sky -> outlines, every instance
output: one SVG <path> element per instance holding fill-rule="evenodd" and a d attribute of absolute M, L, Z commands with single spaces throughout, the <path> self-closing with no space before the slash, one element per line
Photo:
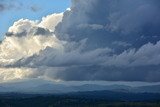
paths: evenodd
<path fill-rule="evenodd" d="M 1 0 L 0 3 L 0 24 L 0 37 L 1 41 L 3 39 L 5 34 L 10 26 L 13 25 L 14 22 L 22 18 L 26 19 L 37 20 L 41 19 L 44 16 L 54 13 L 64 12 L 66 9 L 66 8 L 70 7 L 70 0 L 47 0 L 47 3 L 46 0 L 41 0 L 39 3 L 39 0 Z M 3 5 L 4 7 L 4 8 L 2 7 Z"/>
<path fill-rule="evenodd" d="M 0 2 L 0 9 L 1 15 L 0 22 L 2 23 L 0 26 L 2 28 L 0 31 L 3 36 L 0 38 L 3 38 L 0 44 L 0 81 L 3 82 L 22 81 L 26 79 L 31 80 L 35 79 L 48 80 L 56 82 L 68 82 L 75 81 L 80 82 L 89 81 L 96 82 L 100 81 L 113 82 L 138 82 L 142 83 L 146 82 L 151 83 L 159 83 L 160 81 L 160 25 L 160 4 L 159 0 L 122 0 L 124 1 L 116 0 L 71 0 L 73 1 L 65 0 L 44 0 L 40 1 L 36 0 L 29 1 L 25 0 L 24 1 L 12 0 L 4 0 Z"/>

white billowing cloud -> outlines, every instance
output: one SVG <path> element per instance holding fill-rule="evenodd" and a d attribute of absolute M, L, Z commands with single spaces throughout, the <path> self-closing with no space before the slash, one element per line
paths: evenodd
<path fill-rule="evenodd" d="M 45 18 L 43 18 L 41 22 L 37 21 L 33 21 L 26 19 L 21 19 L 17 21 L 9 28 L 8 33 L 7 33 L 5 38 L 0 45 L 0 67 L 1 65 L 0 72 L 0 81 L 3 82 L 15 80 L 19 79 L 30 78 L 37 78 L 39 75 L 42 76 L 42 74 L 36 70 L 35 69 L 27 68 L 18 68 L 20 67 L 12 68 L 5 68 L 4 66 L 15 62 L 23 58 L 26 58 L 35 54 L 37 54 L 41 51 L 48 47 L 50 47 L 59 51 L 60 52 L 64 51 L 63 50 L 63 47 L 61 42 L 56 38 L 52 31 L 57 24 L 62 20 L 63 13 L 58 14 L 49 15 Z"/>
<path fill-rule="evenodd" d="M 23 79 L 31 75 L 33 75 L 34 72 L 35 71 L 28 68 L 0 68 L 0 82 L 5 82 L 14 80 Z"/>
<path fill-rule="evenodd" d="M 54 31 L 56 26 L 59 22 L 61 22 L 63 15 L 63 13 L 58 13 L 60 14 L 52 14 L 42 18 L 42 20 L 40 24 L 39 25 L 39 26 L 52 30 L 50 31 Z"/>
<path fill-rule="evenodd" d="M 33 21 L 28 19 L 21 19 L 15 22 L 14 22 L 13 26 L 10 27 L 8 31 L 10 33 L 12 33 L 12 35 L 17 34 L 26 33 L 30 33 L 31 31 L 34 27 L 38 27 L 50 30 L 50 31 L 54 31 L 55 28 L 58 23 L 61 22 L 63 15 L 63 13 L 58 13 L 60 14 L 52 14 L 42 18 L 42 19 L 39 23 L 38 19 L 37 21 Z"/>
<path fill-rule="evenodd" d="M 1 64 L 10 63 L 18 60 L 25 57 L 28 57 L 34 54 L 39 52 L 41 50 L 45 49 L 47 47 L 51 47 L 58 48 L 58 50 L 61 46 L 59 45 L 59 41 L 53 36 L 28 36 L 26 37 L 20 37 L 22 38 L 14 37 L 6 37 L 5 39 L 0 46 L 0 62 Z"/>
<path fill-rule="evenodd" d="M 50 31 L 51 27 L 52 26 L 49 26 L 50 23 L 55 21 L 54 27 L 53 25 L 52 28 L 53 30 L 57 23 L 59 23 L 62 18 L 58 16 L 60 15 L 58 14 L 54 14 L 46 17 L 51 17 L 52 15 L 52 18 L 43 18 L 43 20 L 41 22 L 37 21 L 33 21 L 26 19 L 21 19 L 16 22 L 9 28 L 8 33 L 7 33 L 5 38 L 0 45 L 0 66 L 12 63 L 22 58 L 25 58 L 33 55 L 34 54 L 39 53 L 40 50 L 44 50 L 47 47 L 51 47 L 63 51 L 63 47 L 61 42 L 57 39 L 53 33 L 53 32 Z M 61 14 L 62 16 L 62 13 Z M 54 20 L 51 20 L 52 19 Z M 45 23 L 47 24 L 44 24 Z M 45 26 L 42 26 L 43 25 Z"/>
<path fill-rule="evenodd" d="M 19 20 L 15 22 L 14 22 L 13 26 L 10 27 L 8 31 L 8 32 L 12 32 L 14 34 L 21 33 L 25 31 L 25 32 L 29 32 L 30 31 L 32 27 L 34 27 L 38 25 L 38 21 L 33 21 L 26 19 L 21 19 Z"/>

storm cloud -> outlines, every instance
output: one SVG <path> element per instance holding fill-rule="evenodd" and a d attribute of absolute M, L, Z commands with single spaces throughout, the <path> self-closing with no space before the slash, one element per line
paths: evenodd
<path fill-rule="evenodd" d="M 110 81 L 137 81 L 160 82 L 160 69 L 160 19 L 160 2 L 157 0 L 118 0 L 72 0 L 72 6 L 63 13 L 50 15 L 44 18 L 39 22 L 22 19 L 14 23 L 14 25 L 8 29 L 8 33 L 6 33 L 6 39 L 1 43 L 0 48 L 1 49 L 0 60 L 1 65 L 5 70 L 8 68 L 13 71 L 13 69 L 20 70 L 19 73 L 29 70 L 29 74 L 22 75 L 22 78 L 37 78 L 42 77 L 54 80 L 71 81 L 101 80 Z M 11 43 L 13 48 L 9 48 Z M 23 67 L 23 70 L 19 69 Z"/>
<path fill-rule="evenodd" d="M 128 47 L 135 48 L 139 48 L 143 45 L 149 42 L 154 43 L 156 43 L 160 38 L 159 33 L 160 35 L 160 32 L 158 28 L 160 27 L 160 23 L 159 19 L 160 17 L 159 10 L 160 8 L 158 4 L 160 4 L 157 0 L 133 0 L 135 1 L 127 0 L 120 1 L 118 0 L 89 0 L 81 1 L 73 0 L 73 5 L 72 3 L 71 11 L 68 11 L 64 13 L 64 17 L 62 21 L 57 27 L 56 31 L 55 31 L 58 38 L 62 40 L 65 40 L 78 41 L 82 39 L 87 38 L 88 40 L 88 48 L 106 47 L 107 46 L 113 48 L 121 49 L 122 51 L 126 50 L 126 48 L 122 47 L 118 47 L 114 45 L 114 42 L 117 41 L 125 43 L 129 43 L 131 45 Z"/>

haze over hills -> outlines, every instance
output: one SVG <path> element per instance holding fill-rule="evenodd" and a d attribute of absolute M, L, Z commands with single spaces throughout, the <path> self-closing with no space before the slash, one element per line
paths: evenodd
<path fill-rule="evenodd" d="M 49 94 L 58 94 L 74 92 L 78 92 L 93 91 L 99 91 L 106 90 L 116 92 L 134 93 L 160 93 L 160 85 L 155 85 L 137 86 L 122 85 L 116 84 L 107 85 L 97 84 L 86 84 L 72 85 L 58 84 L 50 82 L 38 83 L 40 84 L 32 85 L 35 83 L 32 83 L 28 81 L 29 82 L 25 82 L 25 86 L 24 84 L 23 86 L 24 82 L 20 82 L 5 84 L 0 84 L 0 92 L 3 93 L 17 92 L 20 93 L 33 93 L 38 94 L 36 93 Z"/>

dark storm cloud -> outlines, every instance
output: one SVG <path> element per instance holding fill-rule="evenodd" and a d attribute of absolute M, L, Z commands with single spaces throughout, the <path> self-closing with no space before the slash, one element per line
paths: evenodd
<path fill-rule="evenodd" d="M 64 17 L 62 23 L 58 25 L 56 31 L 57 37 L 63 40 L 79 41 L 80 40 L 86 38 L 88 38 L 88 47 L 91 48 L 103 47 L 107 46 L 116 48 L 120 48 L 113 45 L 114 41 L 118 41 L 125 42 L 131 44 L 134 48 L 138 48 L 145 44 L 149 42 L 156 43 L 159 39 L 160 41 L 160 29 L 159 31 L 160 23 L 160 12 L 159 14 L 160 6 L 159 7 L 160 2 L 157 0 L 121 0 L 123 1 L 115 0 L 87 0 L 83 1 L 73 0 L 73 5 L 72 3 L 71 11 L 68 11 L 64 13 Z M 92 24 L 102 26 L 106 29 L 91 29 Z M 156 34 L 157 38 L 155 40 L 154 37 Z M 89 25 L 84 27 L 81 25 Z M 141 37 L 143 36 L 144 38 Z"/>
<path fill-rule="evenodd" d="M 61 23 L 57 26 L 56 33 L 58 38 L 62 40 L 78 41 L 82 39 L 87 38 L 87 49 L 93 49 L 105 47 L 108 47 L 114 50 L 118 55 L 114 55 L 110 58 L 106 60 L 107 64 L 102 67 L 96 67 L 97 64 L 92 66 L 86 67 L 80 67 L 70 68 L 64 71 L 68 73 L 57 73 L 63 79 L 70 80 L 74 80 L 78 77 L 76 75 L 82 75 L 78 76 L 81 80 L 107 80 L 122 81 L 120 80 L 129 81 L 160 81 L 158 77 L 160 74 L 159 67 L 159 63 L 157 63 L 159 58 L 160 52 L 156 51 L 159 47 L 159 43 L 157 43 L 160 39 L 160 12 L 159 14 L 160 8 L 160 4 L 159 0 L 98 0 L 88 0 L 82 1 L 74 0 L 72 5 L 71 10 L 64 13 L 64 17 Z M 99 29 L 92 29 L 91 26 L 94 25 L 99 25 Z M 137 65 L 132 67 L 123 68 L 123 66 L 129 66 L 132 65 Z M 114 63 L 115 67 L 109 67 L 109 65 L 113 65 L 112 60 Z M 148 44 L 149 42 L 154 44 Z M 150 65 L 156 65 L 151 67 Z M 155 42 L 157 45 L 154 46 Z M 117 65 L 120 67 L 116 67 Z"/>

